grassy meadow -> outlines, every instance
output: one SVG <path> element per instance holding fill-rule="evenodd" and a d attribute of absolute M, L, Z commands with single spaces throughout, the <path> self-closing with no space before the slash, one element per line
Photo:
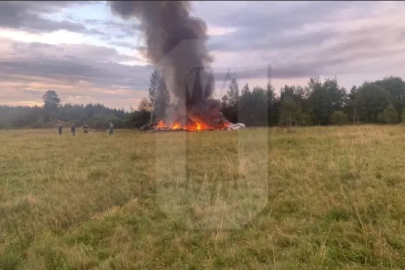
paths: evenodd
<path fill-rule="evenodd" d="M 57 130 L 0 130 L 0 269 L 58 270 L 79 269 L 352 269 L 405 269 L 405 126 L 367 126 L 295 128 L 290 132 L 280 128 L 249 129 L 237 132 L 217 131 L 197 133 L 147 133 L 131 130 L 119 130 L 111 137 L 105 131 L 85 135 L 79 131 L 74 138 L 65 128 L 63 136 L 57 136 Z"/>

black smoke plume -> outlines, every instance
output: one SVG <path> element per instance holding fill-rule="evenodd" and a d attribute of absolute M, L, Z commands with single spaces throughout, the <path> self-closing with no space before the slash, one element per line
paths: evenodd
<path fill-rule="evenodd" d="M 182 118 L 181 123 L 185 119 L 190 119 L 194 121 L 204 121 L 214 126 L 222 116 L 220 112 L 221 104 L 218 100 L 211 99 L 214 89 L 214 79 L 210 67 L 213 60 L 205 45 L 207 38 L 207 24 L 201 19 L 190 16 L 190 2 L 186 1 L 110 1 L 110 6 L 113 13 L 118 15 L 125 19 L 135 17 L 140 21 L 147 48 L 146 55 L 149 60 L 161 73 L 171 94 L 171 105 L 165 117 L 168 122 L 177 121 Z"/>

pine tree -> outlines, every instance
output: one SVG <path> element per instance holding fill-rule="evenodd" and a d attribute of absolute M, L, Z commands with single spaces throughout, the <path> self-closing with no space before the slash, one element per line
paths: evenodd
<path fill-rule="evenodd" d="M 160 76 L 157 70 L 155 70 L 150 76 L 149 98 L 150 106 L 152 107 L 151 110 L 151 117 L 150 122 L 156 121 L 155 120 L 154 111 L 156 103 L 158 93 L 158 89 L 160 82 Z"/>
<path fill-rule="evenodd" d="M 233 78 L 230 84 L 229 89 L 227 93 L 229 106 L 233 107 L 237 105 L 239 98 L 239 89 L 238 84 L 235 78 Z"/>
<path fill-rule="evenodd" d="M 170 100 L 170 96 L 167 88 L 166 83 L 163 77 L 160 77 L 159 85 L 158 85 L 156 98 L 153 112 L 155 119 L 156 120 L 160 120 L 164 118 L 165 112 L 169 104 Z"/>

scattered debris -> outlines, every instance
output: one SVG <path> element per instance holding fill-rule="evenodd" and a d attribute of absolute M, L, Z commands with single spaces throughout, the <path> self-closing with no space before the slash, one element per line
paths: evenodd
<path fill-rule="evenodd" d="M 227 127 L 228 132 L 229 131 L 232 131 L 236 130 L 245 129 L 245 124 L 241 123 L 235 123 L 237 124 L 232 124 Z"/>

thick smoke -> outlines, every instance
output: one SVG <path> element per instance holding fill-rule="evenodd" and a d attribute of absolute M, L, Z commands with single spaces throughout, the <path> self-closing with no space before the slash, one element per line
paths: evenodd
<path fill-rule="evenodd" d="M 214 81 L 210 66 L 212 59 L 205 45 L 207 38 L 207 25 L 203 20 L 190 16 L 190 3 L 185 1 L 111 1 L 110 5 L 113 12 L 125 19 L 135 17 L 140 20 L 142 29 L 147 47 L 146 56 L 161 73 L 171 94 L 171 106 L 166 115 L 168 122 L 177 121 L 182 117 L 181 123 L 185 119 L 190 118 L 195 121 L 203 121 L 214 125 L 217 121 L 210 123 L 212 119 L 220 117 L 221 102 L 211 99 L 214 89 Z"/>

